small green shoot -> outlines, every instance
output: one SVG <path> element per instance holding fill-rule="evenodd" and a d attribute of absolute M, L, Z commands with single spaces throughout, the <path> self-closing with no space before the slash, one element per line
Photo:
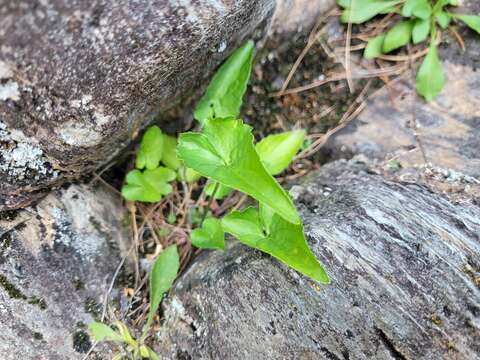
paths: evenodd
<path fill-rule="evenodd" d="M 374 0 L 337 0 L 338 5 L 342 8 L 341 20 L 345 23 L 362 24 L 378 15 L 396 13 L 407 20 L 398 20 L 386 33 L 375 36 L 368 41 L 364 53 L 365 59 L 373 59 L 407 45 L 411 42 L 418 44 L 429 40 L 429 50 L 417 73 L 416 86 L 418 94 L 424 97 L 428 103 L 440 94 L 444 87 L 446 81 L 438 54 L 437 46 L 439 39 L 440 29 L 446 29 L 450 24 L 452 20 L 462 22 L 476 32 L 480 34 L 480 16 L 453 13 L 448 11 L 448 6 L 458 6 L 459 2 L 455 0 L 402 0 L 396 1 Z"/>
<path fill-rule="evenodd" d="M 137 155 L 136 161 L 136 165 L 137 169 L 142 169 L 146 168 L 150 170 L 157 168 L 159 164 L 162 157 L 163 143 L 163 139 L 161 129 L 157 126 L 151 126 L 145 133 L 142 139 Z"/>
<path fill-rule="evenodd" d="M 146 202 L 156 202 L 160 201 L 163 195 L 166 195 L 172 192 L 172 186 L 168 183 L 176 179 L 176 173 L 168 168 L 163 167 L 159 167 L 152 170 L 146 170 L 142 172 L 139 170 L 133 170 L 128 173 L 126 179 L 127 184 L 124 185 L 122 189 L 122 195 L 128 200 L 134 201 L 134 200 Z"/>
<path fill-rule="evenodd" d="M 147 322 L 144 328 L 144 335 L 147 333 L 153 321 L 154 316 L 165 293 L 171 288 L 179 270 L 179 258 L 176 246 L 172 245 L 166 249 L 157 257 L 150 273 L 149 281 L 150 287 L 150 308 Z"/>
<path fill-rule="evenodd" d="M 146 202 L 156 202 L 160 201 L 163 195 L 171 194 L 173 186 L 168 183 L 174 180 L 177 176 L 174 171 L 171 170 L 164 167 L 159 167 L 153 170 L 146 170 L 142 172 L 139 170 L 133 170 L 128 173 L 126 178 L 127 184 L 124 185 L 122 189 L 122 195 L 128 200 L 134 201 L 134 200 Z"/>
<path fill-rule="evenodd" d="M 156 259 L 149 276 L 150 292 L 150 307 L 147 321 L 144 327 L 142 336 L 137 340 L 133 337 L 125 324 L 120 321 L 116 321 L 117 332 L 106 324 L 99 322 L 93 322 L 89 324 L 89 329 L 92 336 L 97 342 L 107 341 L 111 341 L 125 344 L 127 354 L 117 354 L 115 358 L 122 359 L 126 357 L 136 359 L 140 357 L 155 360 L 159 359 L 158 355 L 144 343 L 153 322 L 154 317 L 157 311 L 164 294 L 170 289 L 178 273 L 179 267 L 179 258 L 176 246 L 173 245 L 164 250 Z"/>
<path fill-rule="evenodd" d="M 213 218 L 207 218 L 203 223 L 202 227 L 196 229 L 192 231 L 191 236 L 192 245 L 198 248 L 207 249 L 217 249 L 224 250 L 225 246 L 224 232 L 220 220 Z"/>

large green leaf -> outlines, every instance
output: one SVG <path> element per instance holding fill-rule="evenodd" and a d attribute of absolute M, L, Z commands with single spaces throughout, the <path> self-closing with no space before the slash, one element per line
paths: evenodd
<path fill-rule="evenodd" d="M 254 208 L 250 207 L 243 211 L 236 211 L 229 214 L 222 219 L 222 224 L 225 231 L 235 236 L 241 242 L 251 247 L 258 249 L 271 255 L 303 274 L 321 283 L 326 284 L 330 283 L 330 279 L 324 269 L 310 249 L 304 237 L 303 228 L 301 224 L 293 224 L 284 220 L 282 217 L 268 209 L 261 209 L 260 213 Z"/>
<path fill-rule="evenodd" d="M 253 41 L 247 41 L 243 46 L 236 50 L 220 68 L 215 74 L 209 85 L 205 94 L 200 101 L 194 112 L 194 118 L 203 124 L 208 119 L 219 118 L 238 117 L 243 98 L 250 76 L 253 57 L 254 45 Z"/>
<path fill-rule="evenodd" d="M 161 159 L 162 158 L 163 142 L 162 132 L 158 126 L 151 126 L 145 133 L 142 139 L 140 147 L 137 154 L 136 161 L 136 166 L 138 169 L 142 169 L 146 167 L 148 169 L 154 169 L 158 166 Z"/>
<path fill-rule="evenodd" d="M 258 154 L 267 171 L 272 175 L 277 175 L 287 168 L 302 145 L 305 137 L 305 130 L 297 130 L 294 131 L 271 135 L 261 140 L 255 147 Z M 222 199 L 229 195 L 234 190 L 231 188 L 221 184 L 219 184 L 215 193 L 215 199 Z M 212 196 L 214 190 L 217 185 L 217 182 L 210 182 L 205 189 L 205 191 L 208 196 Z"/>
<path fill-rule="evenodd" d="M 359 24 L 369 20 L 375 16 L 384 12 L 401 3 L 403 0 L 384 1 L 382 0 L 356 0 L 351 2 L 348 6 L 342 13 L 341 17 L 341 21 L 345 23 L 351 22 L 355 24 Z"/>
<path fill-rule="evenodd" d="M 132 201 L 153 202 L 157 202 L 161 200 L 162 196 L 172 192 L 172 186 L 167 182 L 172 181 L 176 178 L 176 173 L 168 168 L 163 167 L 159 167 L 153 170 L 146 170 L 142 172 L 139 170 L 133 170 L 128 173 L 126 177 L 126 183 L 122 188 L 122 195 L 128 200 Z"/>
<path fill-rule="evenodd" d="M 462 15 L 454 14 L 453 16 L 457 19 L 462 21 L 463 22 L 469 27 L 475 31 L 480 34 L 480 16 L 472 15 Z"/>
<path fill-rule="evenodd" d="M 144 329 L 148 329 L 152 322 L 155 314 L 164 295 L 171 287 L 178 273 L 179 267 L 179 256 L 175 245 L 171 245 L 161 253 L 157 257 L 150 273 L 149 281 L 150 299 L 150 307 L 147 322 Z"/>
<path fill-rule="evenodd" d="M 207 249 L 224 249 L 225 245 L 224 232 L 220 220 L 213 218 L 207 218 L 203 223 L 202 227 L 196 229 L 192 231 L 191 236 L 191 240 L 193 245 L 198 248 Z"/>
<path fill-rule="evenodd" d="M 272 175 L 277 175 L 286 169 L 290 164 L 296 154 L 303 144 L 305 137 L 305 130 L 296 130 L 267 136 L 256 144 L 255 148 L 259 156 L 267 171 Z"/>
<path fill-rule="evenodd" d="M 416 86 L 417 92 L 425 98 L 427 102 L 433 100 L 443 89 L 445 82 L 445 78 L 438 54 L 437 48 L 433 40 L 430 46 L 429 52 L 425 58 L 423 63 L 417 73 Z"/>
<path fill-rule="evenodd" d="M 239 190 L 268 205 L 288 221 L 299 224 L 300 219 L 291 199 L 285 191 L 267 171 L 261 161 L 253 145 L 253 137 L 250 126 L 243 124 L 242 120 L 224 119 L 206 120 L 202 133 L 185 133 L 180 135 L 177 151 L 179 157 L 185 164 L 201 174 L 229 187 Z"/>
<path fill-rule="evenodd" d="M 111 328 L 105 324 L 100 322 L 93 322 L 89 324 L 89 328 L 90 332 L 95 340 L 95 341 L 99 342 L 104 341 L 110 341 L 123 342 L 124 340 L 123 336 L 115 331 Z"/>
<path fill-rule="evenodd" d="M 369 40 L 365 49 L 364 53 L 364 57 L 367 59 L 373 59 L 383 54 L 383 45 L 385 37 L 385 34 L 382 34 L 378 36 Z"/>
<path fill-rule="evenodd" d="M 383 45 L 383 52 L 387 53 L 398 48 L 403 46 L 409 43 L 411 38 L 413 25 L 413 21 L 409 20 L 410 21 L 402 21 L 398 23 L 391 29 L 387 33 L 384 40 Z"/>

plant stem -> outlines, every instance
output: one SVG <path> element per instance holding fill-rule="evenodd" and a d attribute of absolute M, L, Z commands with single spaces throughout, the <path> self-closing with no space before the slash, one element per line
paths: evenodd
<path fill-rule="evenodd" d="M 206 207 L 205 208 L 200 224 L 200 228 L 202 226 L 205 219 L 208 213 L 208 211 L 215 197 L 217 191 L 218 191 L 220 184 L 221 183 L 216 182 L 214 188 L 214 189 L 211 195 L 208 203 Z"/>

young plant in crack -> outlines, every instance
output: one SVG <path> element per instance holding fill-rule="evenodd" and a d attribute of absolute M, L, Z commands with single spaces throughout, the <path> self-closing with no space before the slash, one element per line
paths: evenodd
<path fill-rule="evenodd" d="M 233 189 L 244 193 L 258 201 L 259 211 L 252 207 L 242 212 L 234 211 L 216 223 L 204 222 L 201 228 L 193 232 L 194 245 L 204 248 L 224 248 L 224 238 L 221 233 L 228 232 L 237 238 L 240 242 L 269 254 L 301 273 L 323 284 L 328 284 L 330 280 L 327 274 L 310 249 L 305 239 L 301 219 L 289 195 L 272 176 L 283 171 L 291 162 L 303 143 L 305 135 L 304 131 L 295 131 L 268 136 L 255 145 L 251 127 L 243 123 L 239 117 L 242 99 L 247 87 L 252 65 L 254 46 L 253 41 L 249 41 L 240 48 L 222 65 L 213 78 L 194 113 L 195 119 L 200 123 L 201 131 L 180 134 L 177 150 L 178 156 L 186 166 L 193 169 L 203 176 L 209 178 L 213 184 L 205 191 L 214 198 L 218 192 L 223 196 Z"/>
<path fill-rule="evenodd" d="M 163 251 L 156 259 L 151 270 L 149 277 L 149 284 L 150 304 L 147 321 L 143 328 L 143 332 L 139 339 L 135 339 L 131 334 L 128 328 L 122 321 L 115 321 L 115 330 L 106 324 L 101 322 L 93 322 L 89 324 L 89 329 L 94 339 L 98 342 L 108 341 L 117 343 L 123 349 L 114 356 L 114 360 L 144 358 L 154 360 L 160 360 L 159 356 L 148 346 L 144 343 L 148 336 L 155 316 L 161 301 L 165 293 L 168 292 L 177 276 L 179 268 L 179 257 L 176 246 L 172 245 Z"/>
<path fill-rule="evenodd" d="M 308 246 L 304 235 L 302 221 L 291 198 L 274 177 L 287 169 L 304 143 L 306 131 L 296 130 L 268 136 L 255 144 L 252 129 L 239 118 L 242 99 L 247 87 L 252 67 L 254 44 L 250 40 L 241 47 L 219 68 L 194 112 L 194 117 L 199 123 L 200 131 L 183 133 L 177 139 L 162 133 L 157 126 L 150 127 L 143 136 L 135 163 L 136 168 L 128 173 L 122 191 L 125 200 L 156 203 L 173 191 L 172 182 L 176 180 L 183 182 L 197 182 L 202 176 L 209 178 L 202 192 L 211 199 L 202 215 L 195 207 L 190 207 L 194 214 L 189 226 L 196 227 L 190 233 L 190 239 L 193 246 L 204 249 L 225 250 L 225 233 L 231 234 L 244 244 L 269 254 L 299 272 L 323 284 L 328 284 L 331 280 Z M 95 322 L 90 325 L 91 334 L 98 341 L 112 341 L 121 345 L 123 349 L 115 359 L 146 357 L 154 360 L 159 358 L 145 343 L 162 297 L 171 286 L 179 270 L 179 257 L 175 246 L 171 246 L 161 252 L 156 259 L 149 277 L 150 291 L 150 309 L 142 334 L 138 339 L 132 336 L 124 322 L 117 321 L 114 329 L 103 323 Z M 221 219 L 208 215 L 212 199 L 222 199 L 233 191 L 239 191 L 258 201 L 258 208 L 250 207 L 241 211 L 233 211 Z M 172 224 L 176 222 L 176 214 L 171 212 L 164 219 L 165 223 Z"/>
<path fill-rule="evenodd" d="M 370 39 L 365 47 L 364 58 L 372 59 L 391 52 L 412 43 L 414 44 L 429 43 L 428 52 L 417 72 L 416 79 L 416 90 L 428 102 L 433 100 L 443 89 L 446 81 L 438 53 L 438 44 L 441 40 L 442 30 L 447 29 L 452 22 L 461 22 L 480 34 L 480 16 L 460 14 L 451 11 L 451 8 L 459 5 L 459 0 L 342 0 L 337 0 L 338 5 L 342 8 L 341 21 L 345 23 L 360 24 L 364 23 L 379 15 L 391 16 L 391 14 L 397 14 L 400 18 L 389 30 Z"/>

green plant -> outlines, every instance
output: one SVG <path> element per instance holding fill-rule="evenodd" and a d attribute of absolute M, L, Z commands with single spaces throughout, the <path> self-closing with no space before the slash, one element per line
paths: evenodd
<path fill-rule="evenodd" d="M 131 335 L 127 326 L 120 321 L 116 321 L 116 331 L 106 324 L 99 322 L 93 322 L 89 325 L 89 329 L 93 337 L 97 342 L 108 341 L 116 342 L 124 347 L 124 351 L 116 355 L 113 359 L 131 359 L 146 358 L 154 360 L 160 359 L 156 353 L 144 343 L 147 337 L 160 303 L 164 295 L 171 287 L 177 275 L 179 268 L 179 258 L 176 246 L 173 245 L 164 250 L 156 259 L 149 275 L 149 283 L 150 305 L 147 321 L 143 329 L 142 336 L 137 340 Z"/>
<path fill-rule="evenodd" d="M 172 190 L 171 182 L 176 179 L 189 182 L 193 182 L 199 179 L 200 175 L 192 169 L 183 166 L 176 153 L 177 139 L 171 136 L 162 133 L 158 126 L 151 126 L 145 133 L 142 139 L 135 163 L 136 169 L 130 171 L 126 177 L 126 183 L 122 188 L 122 194 L 127 200 L 136 201 L 149 202 L 153 203 L 161 200 L 163 196 L 170 194 Z M 166 166 L 159 166 L 161 162 Z"/>
<path fill-rule="evenodd" d="M 268 136 L 255 145 L 251 127 L 238 118 L 243 96 L 247 87 L 252 65 L 254 46 L 253 41 L 248 41 L 234 53 L 217 71 L 193 114 L 201 126 L 201 131 L 184 133 L 178 139 L 162 133 L 157 126 L 150 127 L 143 136 L 135 162 L 135 168 L 128 173 L 121 192 L 126 200 L 156 203 L 173 191 L 172 181 L 191 182 L 200 186 L 198 181 L 202 176 L 208 178 L 202 192 L 211 200 L 223 198 L 235 190 L 245 193 L 258 201 L 258 208 L 250 207 L 242 211 L 232 211 L 221 219 L 213 217 L 208 206 L 202 210 L 198 205 L 187 207 L 183 215 L 189 223 L 190 239 L 194 246 L 205 249 L 225 249 L 225 233 L 229 233 L 238 238 L 240 242 L 269 254 L 296 270 L 323 284 L 330 283 L 329 277 L 308 246 L 306 242 L 300 217 L 289 195 L 273 177 L 286 170 L 305 141 L 305 130 L 296 130 Z M 90 330 L 95 341 L 112 341 L 121 345 L 123 349 L 114 359 L 143 357 L 156 360 L 158 356 L 145 343 L 163 295 L 168 291 L 177 275 L 180 261 L 176 246 L 170 246 L 157 257 L 149 275 L 150 292 L 150 306 L 148 316 L 140 337 L 135 338 L 123 322 L 117 321 L 114 329 L 101 322 L 90 323 Z M 162 214 L 163 225 L 174 227 L 178 215 L 172 209 Z M 156 231 L 159 237 L 169 236 L 169 230 L 162 227 Z"/>
<path fill-rule="evenodd" d="M 197 181 L 200 175 L 210 179 L 204 190 L 209 197 L 221 199 L 234 190 L 243 192 L 259 202 L 260 214 L 255 218 L 242 219 L 244 212 L 235 212 L 220 220 L 211 217 L 204 221 L 205 215 L 192 222 L 201 225 L 191 233 L 192 244 L 197 247 L 224 249 L 224 232 L 229 232 L 245 244 L 270 254 L 300 272 L 322 283 L 329 283 L 329 278 L 309 248 L 304 236 L 300 217 L 289 195 L 273 177 L 286 169 L 304 143 L 306 131 L 298 130 L 271 135 L 254 144 L 252 128 L 244 123 L 238 116 L 251 71 L 254 46 L 252 41 L 248 41 L 230 56 L 216 73 L 193 114 L 201 126 L 201 131 L 179 134 L 178 145 L 175 138 L 163 134 L 158 127 L 149 127 L 142 140 L 136 163 L 137 169 L 128 172 L 122 192 L 126 199 L 148 202 L 155 202 L 172 191 L 171 181 L 176 177 L 180 180 L 188 179 L 187 171 L 191 173 L 190 180 Z M 238 231 L 236 226 L 240 221 L 257 236 L 252 238 Z M 272 219 L 271 224 L 264 215 L 268 213 Z M 254 214 L 252 208 L 246 214 Z M 161 162 L 167 167 L 160 166 Z"/>
<path fill-rule="evenodd" d="M 187 179 L 186 171 L 190 171 L 195 177 L 189 180 L 196 181 L 200 175 L 209 179 L 203 191 L 211 198 L 221 199 L 234 190 L 247 194 L 259 202 L 259 211 L 251 208 L 242 212 L 233 212 L 221 220 L 210 216 L 205 221 L 208 209 L 201 216 L 196 208 L 190 209 L 197 214 L 190 222 L 200 226 L 191 232 L 192 245 L 200 248 L 225 249 L 225 232 L 232 234 L 245 244 L 270 254 L 291 267 L 321 283 L 329 283 L 328 276 L 309 248 L 305 239 L 300 217 L 289 195 L 273 177 L 286 169 L 304 143 L 305 133 L 302 129 L 268 136 L 255 145 L 251 127 L 238 118 L 243 98 L 251 72 L 254 47 L 253 41 L 248 41 L 234 53 L 217 71 L 194 112 L 194 116 L 201 128 L 199 132 L 189 132 L 180 134 L 178 141 L 161 133 L 160 129 L 153 127 L 146 132 L 142 141 L 136 163 L 137 168 L 128 174 L 122 192 L 126 199 L 153 202 L 172 191 L 169 182 L 173 180 L 175 171 L 179 180 Z M 159 172 L 153 177 L 150 172 Z M 172 151 L 176 145 L 176 154 Z M 167 167 L 160 167 L 161 162 Z"/>
<path fill-rule="evenodd" d="M 480 34 L 480 16 L 459 14 L 448 11 L 448 6 L 458 6 L 458 0 L 394 0 L 390 1 L 384 0 L 337 0 L 338 5 L 343 8 L 341 19 L 344 23 L 362 24 L 378 15 L 395 13 L 405 18 L 396 22 L 386 33 L 375 36 L 368 41 L 364 54 L 365 58 L 372 59 L 400 48 L 412 42 L 418 44 L 429 40 L 429 50 L 417 73 L 416 84 L 417 92 L 428 101 L 433 100 L 443 89 L 445 82 L 445 78 L 438 54 L 437 46 L 441 33 L 441 29 L 446 29 L 452 21 L 461 21 L 476 32 Z"/>
<path fill-rule="evenodd" d="M 302 145 L 305 135 L 303 130 L 268 136 L 255 146 L 251 128 L 238 118 L 242 101 L 250 75 L 254 48 L 253 41 L 248 41 L 234 53 L 220 68 L 213 78 L 194 113 L 202 128 L 200 132 L 180 134 L 177 150 L 178 157 L 189 167 L 213 181 L 209 195 L 213 197 L 218 189 L 224 187 L 224 194 L 231 188 L 249 195 L 259 202 L 260 215 L 253 219 L 253 208 L 240 212 L 232 212 L 220 221 L 223 230 L 237 237 L 240 242 L 270 254 L 289 266 L 321 283 L 329 283 L 329 277 L 309 248 L 305 239 L 300 217 L 289 195 L 272 176 L 284 170 L 290 163 Z M 201 232 L 192 233 L 197 246 L 209 248 L 210 243 L 215 242 L 215 248 L 223 247 L 220 232 L 202 227 Z M 249 214 L 248 219 L 242 214 Z M 210 236 L 205 235 L 210 231 Z"/>

